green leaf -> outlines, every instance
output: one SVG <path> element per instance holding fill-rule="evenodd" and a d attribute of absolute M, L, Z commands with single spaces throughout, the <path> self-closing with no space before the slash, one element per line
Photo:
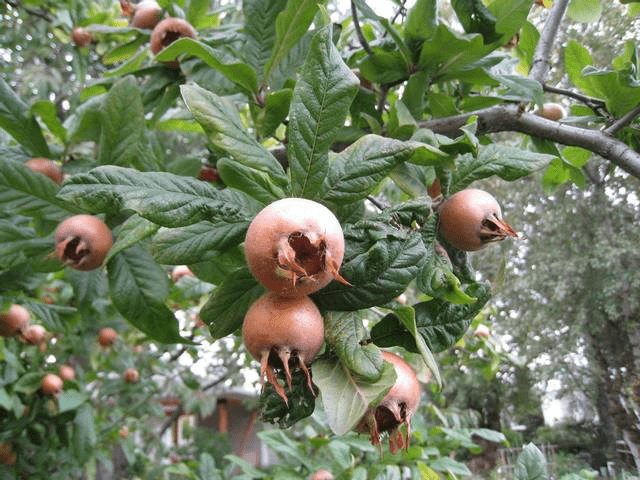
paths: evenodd
<path fill-rule="evenodd" d="M 157 162 L 145 137 L 145 113 L 139 86 L 133 76 L 127 76 L 115 83 L 105 97 L 101 112 L 101 132 L 99 146 L 99 163 L 104 165 L 111 164 L 127 167 L 132 166 L 141 171 L 157 170 Z"/>
<path fill-rule="evenodd" d="M 368 339 L 368 334 L 359 316 L 353 312 L 336 314 L 328 313 L 325 317 L 325 338 L 333 350 L 350 372 L 361 380 L 372 383 L 380 379 L 383 371 L 383 360 L 382 353 L 375 345 L 366 343 Z"/>
<path fill-rule="evenodd" d="M 195 85 L 183 85 L 181 89 L 184 100 L 191 112 L 206 132 L 211 143 L 232 157 L 219 161 L 217 166 L 222 179 L 226 185 L 243 191 L 265 204 L 288 195 L 289 181 L 280 162 L 260 144 L 255 139 L 245 127 L 234 105 L 228 100 Z"/>
<path fill-rule="evenodd" d="M 431 371 L 435 379 L 438 386 L 442 386 L 442 380 L 436 360 L 431 351 L 418 331 L 415 315 L 415 310 L 411 307 L 402 306 L 394 311 L 397 317 L 403 324 L 413 337 L 418 351 L 426 365 Z"/>
<path fill-rule="evenodd" d="M 236 331 L 241 327 L 245 315 L 250 305 L 264 293 L 264 288 L 255 279 L 246 266 L 229 274 L 226 280 L 215 289 L 209 299 L 201 309 L 199 315 L 203 322 L 209 326 L 210 333 L 214 339 L 219 339 Z"/>
<path fill-rule="evenodd" d="M 276 41 L 270 56 L 269 60 L 265 66 L 264 73 L 264 81 L 268 83 L 271 76 L 276 68 L 296 43 L 302 38 L 309 28 L 318 10 L 320 5 L 326 3 L 326 0 L 288 0 L 286 8 L 277 15 L 275 26 L 276 36 Z"/>
<path fill-rule="evenodd" d="M 271 136 L 284 121 L 288 115 L 293 94 L 293 89 L 285 89 L 268 93 L 265 99 L 265 107 L 259 111 L 256 121 L 260 134 L 264 137 Z"/>
<path fill-rule="evenodd" d="M 8 220 L 4 219 L 0 219 L 0 270 L 7 269 L 26 262 L 30 259 L 35 262 L 42 262 L 45 256 L 54 249 L 54 242 L 52 237 L 42 238 L 38 237 L 35 231 L 31 228 L 25 226 L 17 225 L 14 219 Z"/>
<path fill-rule="evenodd" d="M 148 41 L 148 37 L 143 35 L 139 35 L 129 42 L 120 44 L 102 56 L 102 64 L 109 65 L 122 62 L 128 59 L 143 45 Z"/>
<path fill-rule="evenodd" d="M 469 154 L 458 157 L 456 169 L 453 173 L 449 192 L 453 193 L 465 189 L 475 181 L 495 175 L 507 181 L 513 181 L 543 168 L 554 158 L 553 156 L 496 144 L 491 144 L 481 148 L 477 157 Z"/>
<path fill-rule="evenodd" d="M 408 11 L 403 33 L 407 44 L 411 50 L 418 52 L 422 48 L 422 44 L 431 37 L 437 24 L 438 14 L 437 0 L 417 0 L 413 7 Z"/>
<path fill-rule="evenodd" d="M 463 463 L 446 456 L 441 456 L 443 457 L 438 458 L 430 463 L 430 466 L 433 470 L 445 473 L 449 476 L 457 477 L 458 476 L 463 476 L 467 477 L 472 475 L 472 473 L 467 466 Z"/>
<path fill-rule="evenodd" d="M 468 287 L 467 292 L 478 299 L 474 304 L 457 305 L 437 299 L 413 305 L 417 332 L 421 335 L 429 349 L 434 352 L 442 352 L 458 341 L 464 334 L 474 317 L 486 303 L 490 296 L 490 287 L 484 284 L 473 284 Z M 374 343 L 383 348 L 395 346 L 401 346 L 411 352 L 419 353 L 414 336 L 407 328 L 399 317 L 391 312 L 371 329 L 371 337 Z"/>
<path fill-rule="evenodd" d="M 188 226 L 170 229 L 163 228 L 154 236 L 151 246 L 151 253 L 158 262 L 166 264 L 189 264 L 204 260 L 241 243 L 243 240 L 250 221 L 229 222 L 222 220 L 215 222 L 204 221 Z"/>
<path fill-rule="evenodd" d="M 52 220 L 61 220 L 69 216 L 70 212 L 79 212 L 73 206 L 57 198 L 60 187 L 49 178 L 39 173 L 34 172 L 23 164 L 13 160 L 7 155 L 0 153 L 0 202 L 3 206 L 4 211 L 11 211 L 30 216 L 48 218 Z"/>
<path fill-rule="evenodd" d="M 398 164 L 415 159 L 424 165 L 430 162 L 434 164 L 440 163 L 447 155 L 433 147 L 422 143 L 409 141 L 402 142 L 398 140 L 372 135 L 362 137 L 340 153 L 332 156 L 326 183 L 328 187 L 323 198 L 328 201 L 337 204 L 351 203 L 367 197 L 381 183 Z"/>
<path fill-rule="evenodd" d="M 23 393 L 29 395 L 33 394 L 40 389 L 42 381 L 44 374 L 40 372 L 30 372 L 21 376 L 13 385 L 12 389 L 14 393 Z"/>
<path fill-rule="evenodd" d="M 571 0 L 567 9 L 567 16 L 576 22 L 589 23 L 597 21 L 602 11 L 602 5 L 600 0 Z"/>
<path fill-rule="evenodd" d="M 206 453 L 201 453 L 198 461 L 198 465 L 197 469 L 200 480 L 223 480 L 221 473 L 216 467 L 214 458 L 210 454 Z"/>
<path fill-rule="evenodd" d="M 59 139 L 62 143 L 66 142 L 67 133 L 66 130 L 58 118 L 58 114 L 57 109 L 54 103 L 48 100 L 37 100 L 31 107 L 31 113 L 35 115 L 39 115 L 43 123 L 48 127 L 49 131 Z"/>
<path fill-rule="evenodd" d="M 396 378 L 395 368 L 389 362 L 383 362 L 383 374 L 376 383 L 365 382 L 353 375 L 347 367 L 338 359 L 326 357 L 320 357 L 313 363 L 314 382 L 320 387 L 321 397 L 329 425 L 334 434 L 343 435 L 353 430 L 357 424 L 362 418 L 370 406 L 375 404 L 382 399 L 395 382 Z"/>
<path fill-rule="evenodd" d="M 353 311 L 387 303 L 405 291 L 410 281 L 415 278 L 425 253 L 424 246 L 419 233 L 397 229 L 387 223 L 367 220 L 363 220 L 354 225 L 346 225 L 344 229 L 345 243 L 345 257 L 339 273 L 350 282 L 351 287 L 334 281 L 324 288 L 312 295 L 312 297 L 320 309 L 336 311 Z"/>
<path fill-rule="evenodd" d="M 519 32 L 521 28 L 526 22 L 530 10 L 532 6 L 532 2 L 528 0 L 495 0 L 489 4 L 489 8 L 497 20 L 495 27 L 496 31 L 502 35 L 501 44 L 507 41 Z"/>
<path fill-rule="evenodd" d="M 533 443 L 528 443 L 519 455 L 515 467 L 514 476 L 514 480 L 547 480 L 549 477 L 546 466 L 546 460 L 543 454 Z"/>
<path fill-rule="evenodd" d="M 575 41 L 569 41 L 564 52 L 564 61 L 566 72 L 571 82 L 587 94 L 598 97 L 600 93 L 597 89 L 592 86 L 592 78 L 583 76 L 582 72 L 584 68 L 593 64 L 593 59 L 587 48 Z"/>
<path fill-rule="evenodd" d="M 336 135 L 343 126 L 351 104 L 358 90 L 359 80 L 342 59 L 332 40 L 331 29 L 327 27 L 321 30 L 314 36 L 310 51 L 294 91 L 289 116 L 288 141 L 288 156 L 293 195 L 313 199 L 321 190 L 329 169 L 328 160 L 328 153 Z"/>
<path fill-rule="evenodd" d="M 159 226 L 137 215 L 132 215 L 120 225 L 114 234 L 116 241 L 109 250 L 108 254 L 104 262 L 107 263 L 112 257 L 120 252 L 153 235 L 159 228 Z"/>
<path fill-rule="evenodd" d="M 278 15 L 287 5 L 287 0 L 248 0 L 241 3 L 245 19 L 244 30 L 247 39 L 243 47 L 243 55 L 251 67 L 262 76 L 263 75 L 265 66 L 268 62 L 276 42 L 276 19 Z"/>
<path fill-rule="evenodd" d="M 105 166 L 96 168 L 84 174 L 76 174 L 68 180 L 58 194 L 59 197 L 74 203 L 89 211 L 115 214 L 124 211 L 132 211 L 152 222 L 167 227 L 179 227 L 199 222 L 203 220 L 226 220 L 232 222 L 253 218 L 254 202 L 241 193 L 231 189 L 217 190 L 207 182 L 163 172 L 140 172 L 133 169 L 111 166 Z"/>
<path fill-rule="evenodd" d="M 121 314 L 134 326 L 153 339 L 162 343 L 180 343 L 186 341 L 179 335 L 178 322 L 171 310 L 164 304 L 169 292 L 168 277 L 166 273 L 150 256 L 147 252 L 138 247 L 133 247 L 112 258 L 107 265 L 110 293 L 113 303 Z"/>
<path fill-rule="evenodd" d="M 492 43 L 502 37 L 496 30 L 496 19 L 492 12 L 484 4 L 481 0 L 452 0 L 452 6 L 456 13 L 458 19 L 467 33 L 481 33 L 485 44 Z"/>
<path fill-rule="evenodd" d="M 35 118 L 29 112 L 29 106 L 21 100 L 4 80 L 0 77 L 0 127 L 15 139 L 20 144 L 28 150 L 33 156 L 48 157 L 51 155 L 47 144 L 40 127 Z"/>
<path fill-rule="evenodd" d="M 58 397 L 58 407 L 60 414 L 77 408 L 90 398 L 85 393 L 74 390 L 64 390 Z"/>
<path fill-rule="evenodd" d="M 297 369 L 292 372 L 292 389 L 287 389 L 284 371 L 278 370 L 276 373 L 279 383 L 284 386 L 288 399 L 288 404 L 280 397 L 275 388 L 271 383 L 267 382 L 260 397 L 260 402 L 261 420 L 269 423 L 276 424 L 282 429 L 290 427 L 299 421 L 310 416 L 314 412 L 315 408 L 316 397 L 318 393 L 317 386 L 313 386 L 313 393 L 309 388 L 306 375 L 301 369 Z"/>
<path fill-rule="evenodd" d="M 173 60 L 182 54 L 195 56 L 199 58 L 209 66 L 219 71 L 248 94 L 253 94 L 257 92 L 258 88 L 256 72 L 248 65 L 239 62 L 233 63 L 226 63 L 221 59 L 223 53 L 197 40 L 189 38 L 181 38 L 172 43 L 161 51 L 155 58 L 159 61 L 169 61 Z"/>
<path fill-rule="evenodd" d="M 83 463 L 90 457 L 95 454 L 94 450 L 97 442 L 97 436 L 94 421 L 95 413 L 93 407 L 87 402 L 82 405 L 78 410 L 73 421 L 73 434 L 72 438 L 77 460 Z"/>

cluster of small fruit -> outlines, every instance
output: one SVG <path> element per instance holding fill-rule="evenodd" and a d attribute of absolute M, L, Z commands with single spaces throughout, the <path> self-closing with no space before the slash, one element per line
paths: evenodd
<path fill-rule="evenodd" d="M 164 12 L 158 3 L 154 0 L 144 0 L 134 5 L 128 0 L 120 0 L 121 13 L 129 19 L 130 27 L 146 30 L 151 30 L 150 41 L 151 52 L 155 55 L 179 38 L 196 38 L 197 33 L 191 24 L 182 18 L 172 17 L 163 18 Z M 72 32 L 71 37 L 75 45 L 81 48 L 91 44 L 94 40 L 93 34 L 86 28 L 77 25 Z M 179 65 L 178 60 L 163 63 L 167 66 L 176 69 Z"/>
<path fill-rule="evenodd" d="M 339 272 L 344 255 L 344 235 L 338 219 L 325 206 L 310 200 L 298 198 L 287 198 L 270 203 L 251 222 L 245 237 L 245 257 L 253 275 L 268 291 L 250 306 L 243 323 L 243 338 L 246 348 L 261 365 L 261 379 L 272 384 L 284 401 L 288 401 L 284 388 L 279 382 L 274 369 L 283 369 L 290 390 L 291 386 L 291 369 L 300 367 L 306 375 L 308 387 L 314 392 L 308 367 L 322 347 L 324 339 L 324 327 L 322 315 L 308 295 L 322 288 L 334 279 L 348 285 Z M 382 358 L 394 366 L 397 378 L 395 384 L 378 404 L 367 411 L 357 426 L 356 431 L 370 434 L 372 443 L 379 444 L 382 432 L 389 432 L 391 451 L 407 447 L 410 433 L 410 418 L 418 406 L 421 390 L 415 371 L 406 361 L 397 355 L 385 351 Z M 408 427 L 405 438 L 398 428 L 404 423 Z"/>

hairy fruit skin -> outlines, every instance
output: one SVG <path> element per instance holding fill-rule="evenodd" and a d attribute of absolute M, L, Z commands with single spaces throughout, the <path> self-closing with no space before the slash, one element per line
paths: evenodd
<path fill-rule="evenodd" d="M 22 332 L 30 324 L 30 313 L 23 307 L 14 303 L 7 312 L 0 314 L 0 336 L 5 337 L 10 337 Z"/>
<path fill-rule="evenodd" d="M 156 55 L 166 47 L 178 39 L 186 37 L 196 39 L 196 32 L 189 22 L 179 18 L 169 17 L 159 22 L 153 29 L 150 40 L 152 53 Z M 179 62 L 177 59 L 170 62 L 164 62 L 164 65 L 173 68 L 178 68 Z"/>
<path fill-rule="evenodd" d="M 24 164 L 33 171 L 44 175 L 48 177 L 56 183 L 61 184 L 63 180 L 63 176 L 62 172 L 58 166 L 54 161 L 44 158 L 37 157 L 29 160 Z"/>
<path fill-rule="evenodd" d="M 66 365 L 62 365 L 59 369 L 59 373 L 60 379 L 61 377 L 63 381 L 71 381 L 75 380 L 75 371 L 72 366 Z"/>
<path fill-rule="evenodd" d="M 300 367 L 305 373 L 309 389 L 314 392 L 308 367 L 320 350 L 324 340 L 324 324 L 322 316 L 315 304 L 310 298 L 305 296 L 296 298 L 283 297 L 273 292 L 267 292 L 251 305 L 244 318 L 242 330 L 244 345 L 249 352 L 261 365 L 261 378 L 263 382 L 265 378 L 271 383 L 284 401 L 288 400 L 283 388 L 278 381 L 273 368 L 280 368 L 284 370 L 289 389 L 292 381 L 291 367 Z"/>
<path fill-rule="evenodd" d="M 91 215 L 77 215 L 68 218 L 58 225 L 55 235 L 57 257 L 67 265 L 77 270 L 84 271 L 94 270 L 102 265 L 113 243 L 113 239 L 110 229 L 101 219 Z"/>
<path fill-rule="evenodd" d="M 300 198 L 285 198 L 274 202 L 265 207 L 252 221 L 246 233 L 244 247 L 246 260 L 254 277 L 266 288 L 281 295 L 294 297 L 308 295 L 324 287 L 333 279 L 348 284 L 340 275 L 339 271 L 344 255 L 344 237 L 340 223 L 330 210 L 317 202 Z"/>
<path fill-rule="evenodd" d="M 143 29 L 153 29 L 162 19 L 162 8 L 154 1 L 144 0 L 135 6 L 133 16 L 131 22 L 132 27 Z"/>
<path fill-rule="evenodd" d="M 110 346 L 114 343 L 117 338 L 118 334 L 112 327 L 106 327 L 99 330 L 98 341 L 101 346 L 106 348 Z"/>
<path fill-rule="evenodd" d="M 40 325 L 31 325 L 22 331 L 22 337 L 25 341 L 31 345 L 36 345 L 40 344 L 43 340 L 45 336 L 46 332 L 45 328 Z"/>
<path fill-rule="evenodd" d="M 378 405 L 368 411 L 356 427 L 356 431 L 370 434 L 372 444 L 380 445 L 380 433 L 389 432 L 389 441 L 392 454 L 402 448 L 408 448 L 410 435 L 410 421 L 418 406 L 420 400 L 421 388 L 415 371 L 406 361 L 394 353 L 382 351 L 383 359 L 394 366 L 397 377 L 394 384 Z M 407 428 L 406 437 L 403 437 L 399 429 L 402 424 L 406 424 Z"/>
<path fill-rule="evenodd" d="M 42 392 L 46 395 L 53 396 L 57 396 L 62 392 L 63 386 L 63 380 L 57 375 L 49 373 L 45 375 L 42 380 L 41 386 Z"/>
<path fill-rule="evenodd" d="M 517 237 L 515 230 L 503 220 L 500 206 L 493 196 L 484 191 L 470 188 L 456 193 L 445 201 L 439 209 L 439 228 L 447 242 L 460 250 L 475 251 L 484 248 L 490 243 L 503 240 L 507 237 Z"/>

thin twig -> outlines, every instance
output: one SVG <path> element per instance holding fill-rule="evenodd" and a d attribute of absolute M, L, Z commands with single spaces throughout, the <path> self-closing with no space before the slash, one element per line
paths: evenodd
<path fill-rule="evenodd" d="M 12 0 L 6 0 L 7 4 L 16 9 L 22 9 L 31 15 L 35 16 L 44 20 L 48 22 L 52 22 L 53 18 L 50 12 L 46 10 L 42 9 L 37 9 L 26 6 L 20 1 Z"/>
<path fill-rule="evenodd" d="M 364 35 L 361 29 L 359 22 L 357 10 L 356 6 L 354 1 L 352 0 L 351 5 L 352 18 L 357 36 L 362 47 L 370 56 L 373 52 Z"/>
<path fill-rule="evenodd" d="M 551 86 L 546 84 L 543 85 L 543 90 L 547 92 L 556 94 L 572 98 L 579 101 L 583 103 L 588 107 L 595 111 L 604 110 L 606 113 L 606 103 L 602 100 L 592 97 L 588 96 L 569 90 Z"/>
<path fill-rule="evenodd" d="M 622 117 L 617 120 L 612 124 L 603 131 L 611 136 L 615 135 L 618 131 L 627 126 L 640 114 L 640 104 L 633 109 Z"/>

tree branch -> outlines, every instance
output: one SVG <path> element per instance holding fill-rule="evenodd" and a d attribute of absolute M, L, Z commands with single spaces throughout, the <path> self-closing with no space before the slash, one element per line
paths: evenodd
<path fill-rule="evenodd" d="M 362 47 L 370 56 L 373 52 L 364 35 L 361 29 L 359 21 L 357 9 L 354 1 L 351 1 L 351 6 L 352 18 L 355 30 L 359 41 Z"/>
<path fill-rule="evenodd" d="M 563 18 L 570 0 L 554 0 L 553 5 L 545 22 L 535 51 L 531 68 L 529 73 L 529 77 L 538 81 L 543 85 L 551 66 L 550 58 L 560 24 Z"/>
<path fill-rule="evenodd" d="M 428 120 L 420 123 L 421 127 L 430 129 L 435 132 L 452 137 L 458 136 L 461 132 L 460 128 L 464 126 L 471 115 L 477 115 L 478 129 L 476 133 L 480 135 L 508 131 L 513 131 L 543 138 L 565 145 L 581 147 L 601 156 L 635 177 L 640 179 L 640 153 L 636 152 L 629 146 L 614 137 L 607 131 L 603 131 L 578 127 L 549 120 L 534 114 L 521 111 L 518 104 L 503 104 L 465 114 L 437 119 Z"/>
<path fill-rule="evenodd" d="M 633 109 L 622 117 L 617 120 L 611 125 L 605 129 L 605 132 L 610 135 L 615 135 L 618 131 L 627 126 L 640 114 L 640 104 Z"/>
<path fill-rule="evenodd" d="M 26 6 L 20 1 L 16 0 L 6 0 L 7 4 L 16 9 L 21 9 L 25 10 L 29 14 L 35 16 L 44 20 L 48 22 L 51 22 L 53 18 L 50 12 L 46 10 L 42 9 L 37 9 Z"/>
<path fill-rule="evenodd" d="M 602 111 L 606 112 L 606 103 L 602 100 L 565 89 L 551 86 L 543 83 L 543 90 L 547 92 L 556 94 L 568 97 L 579 101 L 584 104 L 591 109 L 597 112 Z"/>

